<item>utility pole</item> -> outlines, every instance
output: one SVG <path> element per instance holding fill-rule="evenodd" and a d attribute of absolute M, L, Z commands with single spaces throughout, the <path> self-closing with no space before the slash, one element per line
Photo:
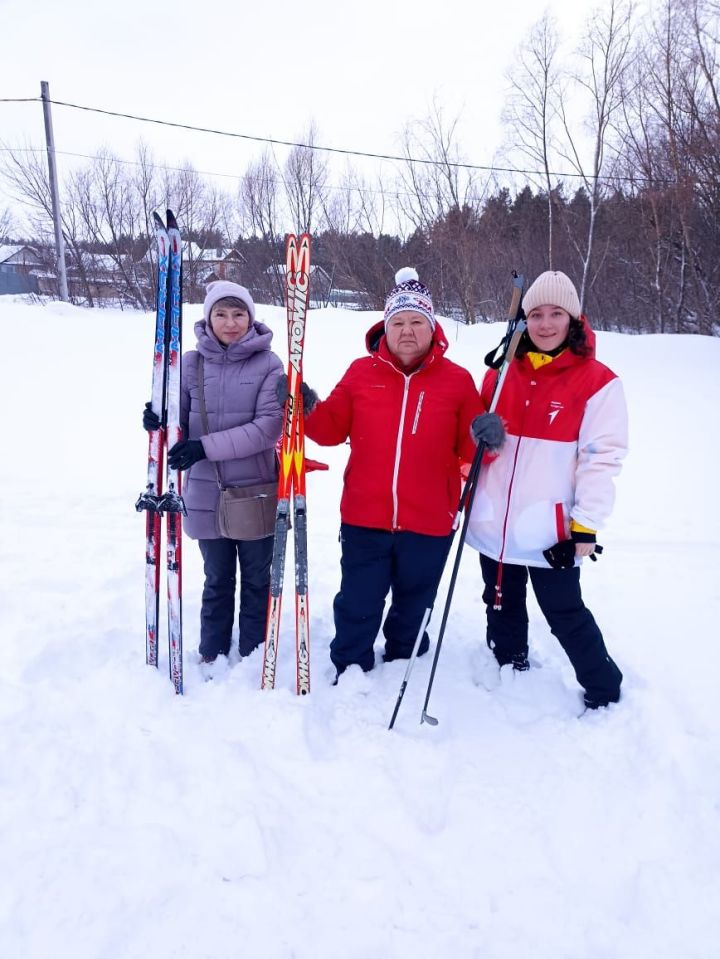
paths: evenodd
<path fill-rule="evenodd" d="M 41 97 L 43 104 L 44 122 L 48 157 L 49 177 L 56 248 L 57 268 L 60 296 L 63 301 L 69 302 L 65 257 L 64 240 L 61 225 L 57 175 L 49 89 L 49 83 L 41 80 Z"/>

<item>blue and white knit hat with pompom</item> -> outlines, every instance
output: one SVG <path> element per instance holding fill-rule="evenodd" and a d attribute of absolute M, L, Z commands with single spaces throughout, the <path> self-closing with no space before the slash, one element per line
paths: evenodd
<path fill-rule="evenodd" d="M 431 293 L 427 287 L 419 281 L 419 277 L 416 270 L 408 266 L 399 270 L 395 276 L 395 285 L 388 295 L 385 303 L 384 322 L 386 331 L 390 319 L 396 314 L 403 311 L 413 311 L 421 314 L 427 319 L 432 330 L 435 331 L 435 319 Z"/>

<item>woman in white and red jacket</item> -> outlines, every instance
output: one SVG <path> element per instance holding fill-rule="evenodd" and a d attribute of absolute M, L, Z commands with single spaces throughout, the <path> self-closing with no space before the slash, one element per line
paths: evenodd
<path fill-rule="evenodd" d="M 556 270 L 541 274 L 526 292 L 523 302 L 528 326 L 515 359 L 510 364 L 496 410 L 506 428 L 506 440 L 499 453 L 487 456 L 481 469 L 468 527 L 467 543 L 479 551 L 485 587 L 483 597 L 487 607 L 487 641 L 500 666 L 511 664 L 516 670 L 528 669 L 528 621 L 526 595 L 528 574 L 543 615 L 571 661 L 589 709 L 619 700 L 622 674 L 608 654 L 600 629 L 582 599 L 579 580 L 581 559 L 595 552 L 596 531 L 605 524 L 614 503 L 614 481 L 627 450 L 627 411 L 620 379 L 594 357 L 595 338 L 580 310 L 579 296 L 568 276 Z M 481 392 L 484 408 L 489 409 L 498 372 L 488 371 Z M 474 423 L 475 432 L 492 414 L 487 414 Z"/>
<path fill-rule="evenodd" d="M 307 387 L 304 392 L 305 434 L 321 445 L 337 445 L 349 439 L 351 450 L 345 474 L 341 506 L 342 580 L 334 603 L 335 635 L 329 651 L 338 674 L 354 663 L 367 671 L 374 667 L 373 645 L 380 627 L 386 595 L 392 592 L 392 601 L 383 626 L 386 660 L 409 658 L 425 609 L 432 606 L 449 545 L 449 537 L 460 494 L 460 462 L 471 460 L 474 450 L 469 425 L 483 408 L 470 372 L 444 357 L 448 342 L 435 318 L 430 293 L 413 270 L 400 270 L 387 300 L 383 321 L 369 330 L 366 342 L 369 355 L 353 362 L 326 400 L 318 403 Z M 428 650 L 427 633 L 419 646 L 419 655 Z"/>

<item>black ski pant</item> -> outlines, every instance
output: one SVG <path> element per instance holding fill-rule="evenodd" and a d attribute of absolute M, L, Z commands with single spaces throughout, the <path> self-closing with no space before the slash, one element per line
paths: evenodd
<path fill-rule="evenodd" d="M 355 663 L 367 672 L 374 667 L 373 645 L 380 629 L 386 596 L 391 592 L 391 604 L 382 628 L 385 639 L 385 661 L 410 658 L 425 610 L 433 605 L 450 543 L 450 536 L 432 536 L 406 531 L 393 532 L 342 524 L 340 538 L 342 548 L 340 589 L 334 601 L 335 636 L 330 645 L 331 660 L 339 673 Z M 419 648 L 419 656 L 428 651 L 429 639 L 425 632 Z"/>
<path fill-rule="evenodd" d="M 608 654 L 601 631 L 582 599 L 580 587 L 580 568 L 561 569 L 529 567 L 503 563 L 501 573 L 502 609 L 494 609 L 495 589 L 498 579 L 499 563 L 480 553 L 480 561 L 485 588 L 482 596 L 487 608 L 487 642 L 501 666 L 528 655 L 528 617 L 526 603 L 528 574 L 541 610 L 553 634 L 559 641 L 572 663 L 577 679 L 589 698 L 602 703 L 615 702 L 619 699 L 622 673 Z"/>
<path fill-rule="evenodd" d="M 200 645 L 200 655 L 213 659 L 220 654 L 228 655 L 231 647 L 231 637 L 235 614 L 235 602 L 237 567 L 239 560 L 240 574 L 239 649 L 241 655 L 247 655 L 264 641 L 273 545 L 273 536 L 254 541 L 238 541 L 225 538 L 198 541 L 204 564 L 205 581 L 202 595 Z"/>

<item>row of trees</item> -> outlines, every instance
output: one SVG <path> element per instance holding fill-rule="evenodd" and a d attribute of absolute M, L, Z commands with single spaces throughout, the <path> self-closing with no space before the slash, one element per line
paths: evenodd
<path fill-rule="evenodd" d="M 133 165 L 105 152 L 65 178 L 62 186 L 63 228 L 71 254 L 80 262 L 84 252 L 104 252 L 116 262 L 121 298 L 146 308 L 152 301 L 147 255 L 153 210 L 170 205 L 177 213 L 185 235 L 201 248 L 232 245 L 244 256 L 243 281 L 280 303 L 281 279 L 267 269 L 281 260 L 284 231 L 306 229 L 315 236 L 314 261 L 328 271 L 335 287 L 353 290 L 362 305 L 380 307 L 398 266 L 414 264 L 433 291 L 438 309 L 467 322 L 502 317 L 512 268 L 532 277 L 547 268 L 564 269 L 577 283 L 584 308 L 597 328 L 718 334 L 717 309 L 720 292 L 720 94 L 718 60 L 720 4 L 717 0 L 658 0 L 651 15 L 638 19 L 629 0 L 607 0 L 588 22 L 580 48 L 566 52 L 553 20 L 546 15 L 527 33 L 509 74 L 504 117 L 508 141 L 494 171 L 465 165 L 459 144 L 459 125 L 435 105 L 425 120 L 407 125 L 392 176 L 367 177 L 351 166 L 333 171 L 312 127 L 281 164 L 269 149 L 247 166 L 234 196 L 225 193 L 190 167 L 171 172 L 156 164 L 147 147 L 141 145 Z M 43 154 L 10 148 L 3 173 L 6 186 L 26 207 L 34 239 L 44 241 L 50 234 L 50 203 Z M 204 263 L 190 259 L 186 266 L 187 296 L 199 297 Z M 0 209 L 0 236 L 10 228 Z"/>

